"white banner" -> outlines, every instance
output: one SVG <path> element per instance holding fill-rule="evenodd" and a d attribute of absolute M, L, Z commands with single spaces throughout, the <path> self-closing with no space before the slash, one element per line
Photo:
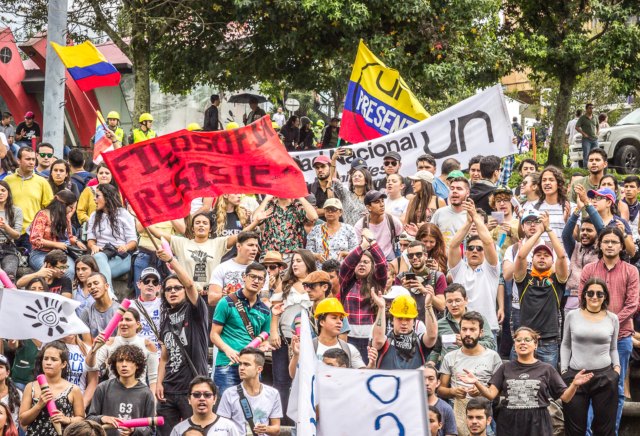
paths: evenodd
<path fill-rule="evenodd" d="M 354 159 L 361 158 L 365 160 L 374 179 L 384 177 L 383 156 L 390 151 L 398 152 L 402 157 L 401 175 L 407 176 L 416 173 L 416 158 L 426 153 L 435 157 L 439 171 L 442 161 L 452 156 L 459 161 L 463 169 L 467 169 L 469 160 L 476 155 L 494 155 L 502 157 L 517 153 L 517 146 L 512 143 L 513 133 L 501 86 L 495 85 L 427 119 L 396 132 L 373 140 L 348 146 L 353 151 L 353 155 L 339 160 L 337 169 L 344 182 Z M 306 181 L 311 184 L 315 179 L 315 173 L 312 167 L 312 159 L 321 154 L 333 155 L 333 149 L 290 153 L 293 157 L 300 160 Z"/>
<path fill-rule="evenodd" d="M 301 315 L 300 348 L 300 355 L 295 377 L 292 383 L 290 398 L 288 405 L 287 416 L 296 422 L 297 426 L 297 434 L 301 436 L 316 436 L 317 419 L 316 412 L 317 398 L 315 397 L 316 377 L 316 370 L 318 363 L 312 340 L 311 331 L 308 314 L 304 308 Z"/>
<path fill-rule="evenodd" d="M 44 343 L 60 339 L 68 335 L 85 333 L 89 332 L 89 328 L 82 322 L 74 311 L 81 303 L 56 294 L 45 292 L 27 291 L 11 289 L 0 289 L 0 338 L 19 340 L 36 339 Z"/>
<path fill-rule="evenodd" d="M 421 370 L 359 370 L 331 367 L 320 363 L 318 368 L 317 389 L 319 400 L 319 415 L 318 436 L 342 436 L 365 435 L 372 436 L 407 435 L 429 435 L 426 394 Z"/>

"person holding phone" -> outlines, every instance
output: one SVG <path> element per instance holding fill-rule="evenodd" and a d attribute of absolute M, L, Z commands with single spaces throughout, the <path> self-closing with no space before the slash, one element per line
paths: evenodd
<path fill-rule="evenodd" d="M 491 215 L 497 222 L 497 227 L 491 233 L 494 240 L 498 244 L 500 257 L 502 259 L 507 248 L 516 243 L 519 239 L 519 220 L 514 215 L 514 208 L 511 202 L 513 198 L 513 193 L 508 187 L 500 186 L 490 195 L 489 204 L 493 211 Z"/>
<path fill-rule="evenodd" d="M 432 300 L 434 308 L 437 314 L 443 312 L 445 308 L 444 299 L 444 290 L 447 285 L 446 276 L 437 269 L 437 265 L 434 265 L 433 260 L 428 258 L 426 247 L 421 241 L 412 241 L 407 248 L 407 255 L 410 265 L 409 270 L 400 275 L 396 279 L 396 283 L 401 284 L 411 292 L 418 305 L 419 317 L 423 320 L 425 315 L 424 306 L 424 301 L 429 295 Z"/>

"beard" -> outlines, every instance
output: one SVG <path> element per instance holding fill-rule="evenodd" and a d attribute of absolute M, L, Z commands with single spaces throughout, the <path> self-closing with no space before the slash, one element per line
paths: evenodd
<path fill-rule="evenodd" d="M 472 338 L 468 337 L 466 337 L 462 339 L 462 346 L 468 349 L 472 349 L 476 347 L 477 344 L 478 346 L 479 341 L 479 337 Z"/>

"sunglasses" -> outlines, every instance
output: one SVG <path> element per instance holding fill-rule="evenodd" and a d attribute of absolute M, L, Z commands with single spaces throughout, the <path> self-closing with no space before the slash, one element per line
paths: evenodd
<path fill-rule="evenodd" d="M 484 247 L 482 246 L 475 245 L 473 246 L 469 246 L 467 247 L 467 251 L 472 252 L 476 251 L 478 252 L 482 252 L 484 251 Z"/>
<path fill-rule="evenodd" d="M 385 166 L 394 166 L 394 167 L 398 165 L 398 162 L 394 160 L 390 160 L 392 161 L 384 161 L 383 164 Z"/>
<path fill-rule="evenodd" d="M 605 293 L 602 291 L 597 291 L 589 290 L 587 291 L 586 292 L 586 296 L 590 298 L 592 298 L 596 295 L 598 299 L 603 298 L 605 297 Z"/>
<path fill-rule="evenodd" d="M 418 252 L 416 253 L 408 253 L 407 255 L 408 259 L 413 259 L 414 257 L 416 258 L 420 258 L 422 257 L 424 253 L 422 252 Z"/>
<path fill-rule="evenodd" d="M 279 265 L 275 264 L 269 264 L 264 266 L 269 270 L 275 270 L 279 269 Z"/>
<path fill-rule="evenodd" d="M 39 153 L 39 156 L 42 158 L 49 158 L 53 157 L 53 153 Z"/>
<path fill-rule="evenodd" d="M 215 395 L 211 392 L 193 392 L 192 391 L 191 396 L 197 399 L 199 399 L 203 397 L 206 399 L 210 399 Z"/>
<path fill-rule="evenodd" d="M 303 288 L 306 289 L 313 289 L 315 286 L 323 284 L 324 283 L 303 283 Z"/>
<path fill-rule="evenodd" d="M 164 289 L 165 294 L 166 293 L 170 293 L 174 292 L 177 293 L 185 289 L 185 287 L 181 285 L 177 285 L 175 286 L 169 286 Z"/>
<path fill-rule="evenodd" d="M 339 209 L 331 207 L 328 207 L 324 209 L 325 212 L 334 213 L 336 213 Z"/>
<path fill-rule="evenodd" d="M 148 285 L 150 284 L 154 286 L 157 286 L 159 283 L 160 282 L 156 279 L 147 279 L 143 280 L 143 282 L 144 285 Z"/>

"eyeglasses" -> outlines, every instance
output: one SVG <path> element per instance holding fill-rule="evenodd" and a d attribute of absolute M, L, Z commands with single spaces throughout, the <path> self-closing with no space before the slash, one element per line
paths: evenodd
<path fill-rule="evenodd" d="M 514 339 L 514 342 L 518 343 L 522 343 L 522 342 L 526 343 L 530 343 L 535 342 L 533 338 L 529 337 L 523 337 L 525 338 L 519 337 Z"/>
<path fill-rule="evenodd" d="M 478 252 L 482 252 L 484 251 L 484 247 L 483 246 L 475 245 L 471 245 L 467 247 L 467 251 L 472 252 L 476 251 Z"/>
<path fill-rule="evenodd" d="M 604 291 L 597 291 L 589 290 L 587 291 L 586 292 L 586 296 L 590 298 L 592 298 L 596 295 L 598 299 L 606 297 Z"/>
<path fill-rule="evenodd" d="M 170 293 L 174 292 L 177 293 L 185 289 L 185 287 L 181 285 L 177 285 L 175 286 L 169 286 L 164 289 L 165 294 L 166 293 Z"/>
<path fill-rule="evenodd" d="M 422 252 L 417 252 L 415 253 L 408 253 L 407 255 L 408 259 L 418 258 L 418 259 L 422 257 L 424 253 Z"/>
<path fill-rule="evenodd" d="M 269 270 L 275 270 L 279 269 L 279 265 L 275 264 L 268 264 L 264 266 Z"/>
<path fill-rule="evenodd" d="M 57 269 L 61 271 L 67 271 L 69 269 L 69 265 L 65 265 L 67 264 L 63 265 L 59 265 L 55 267 Z"/>
<path fill-rule="evenodd" d="M 202 397 L 204 397 L 206 399 L 210 399 L 215 395 L 211 392 L 193 392 L 192 391 L 191 396 L 197 399 L 199 399 Z"/>
<path fill-rule="evenodd" d="M 160 282 L 156 279 L 147 279 L 143 280 L 143 282 L 144 285 L 148 285 L 150 284 L 154 286 L 157 286 L 159 283 Z"/>
<path fill-rule="evenodd" d="M 607 245 L 614 246 L 620 244 L 620 241 L 616 240 L 604 240 L 600 243 L 603 245 Z"/>
<path fill-rule="evenodd" d="M 264 276 L 260 276 L 252 274 L 247 274 L 246 277 L 248 279 L 255 282 L 264 282 L 266 278 Z"/>
<path fill-rule="evenodd" d="M 53 153 L 39 153 L 39 156 L 42 158 L 49 158 L 53 157 Z"/>
<path fill-rule="evenodd" d="M 394 167 L 398 165 L 398 162 L 394 160 L 389 160 L 391 161 L 384 161 L 383 164 L 385 166 L 394 166 Z"/>
<path fill-rule="evenodd" d="M 594 197 L 594 200 L 596 201 L 607 200 L 611 200 L 607 197 L 601 196 L 598 196 Z"/>

